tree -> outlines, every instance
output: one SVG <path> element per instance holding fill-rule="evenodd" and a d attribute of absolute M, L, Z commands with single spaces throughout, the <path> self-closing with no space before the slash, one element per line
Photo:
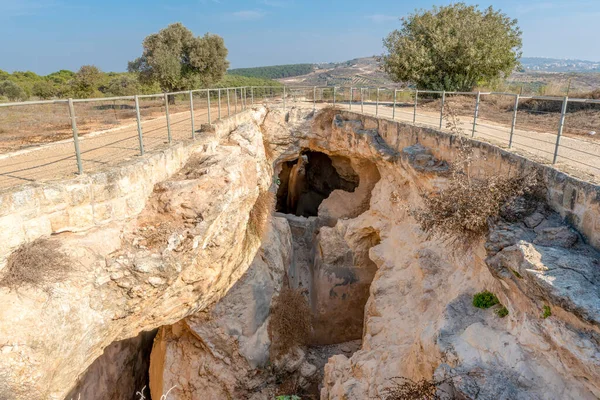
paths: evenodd
<path fill-rule="evenodd" d="M 39 81 L 33 84 L 32 90 L 32 94 L 37 97 L 45 100 L 50 99 L 56 96 L 58 92 L 55 86 L 49 81 L 43 80 L 44 81 Z"/>
<path fill-rule="evenodd" d="M 27 95 L 23 89 L 17 84 L 11 81 L 6 80 L 4 81 L 0 81 L 0 96 L 6 97 L 10 101 L 14 101 L 25 100 L 27 99 Z"/>
<path fill-rule="evenodd" d="M 391 33 L 383 40 L 388 53 L 382 57 L 384 70 L 396 81 L 415 83 L 418 88 L 432 90 L 450 90 L 471 91 L 477 84 L 493 82 L 503 76 L 508 76 L 519 64 L 522 43 L 520 30 L 515 19 L 511 19 L 504 14 L 490 7 L 482 11 L 476 6 L 469 6 L 464 3 L 458 3 L 447 6 L 437 7 L 427 11 L 419 11 L 402 19 L 402 28 Z"/>
<path fill-rule="evenodd" d="M 141 93 L 141 88 L 138 80 L 135 75 L 126 74 L 122 74 L 113 77 L 109 82 L 105 92 L 113 96 L 130 96 Z"/>
<path fill-rule="evenodd" d="M 201 86 L 206 86 L 218 81 L 223 77 L 229 65 L 226 59 L 228 52 L 221 37 L 217 35 L 206 34 L 202 37 L 195 37 L 192 32 L 179 23 L 175 23 L 157 33 L 147 36 L 143 43 L 143 52 L 141 57 L 128 63 L 128 70 L 139 74 L 140 81 L 145 84 L 156 82 L 160 85 L 162 91 L 167 92 L 195 89 Z M 170 102 L 174 102 L 174 97 L 170 97 Z"/>
<path fill-rule="evenodd" d="M 102 83 L 103 74 L 96 66 L 90 65 L 83 65 L 70 82 L 71 92 L 74 97 L 83 98 L 88 98 L 101 95 L 97 87 Z"/>

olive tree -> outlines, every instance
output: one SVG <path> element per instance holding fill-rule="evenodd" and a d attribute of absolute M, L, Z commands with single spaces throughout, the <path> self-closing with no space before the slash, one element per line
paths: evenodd
<path fill-rule="evenodd" d="M 5 81 L 0 81 L 0 96 L 6 97 L 9 101 L 13 101 L 26 100 L 28 96 L 24 90 L 17 84 L 13 82 L 8 80 L 3 80 Z"/>
<path fill-rule="evenodd" d="M 209 85 L 218 81 L 223 77 L 229 65 L 226 59 L 228 53 L 223 40 L 220 36 L 206 33 L 203 37 L 197 37 L 188 29 L 180 23 L 175 23 L 157 33 L 147 36 L 143 42 L 143 52 L 141 57 L 129 63 L 128 70 L 139 74 L 140 81 L 144 84 L 158 82 L 162 91 L 169 92 L 194 89 L 203 86 Z M 170 97 L 170 101 L 174 102 L 174 97 Z"/>
<path fill-rule="evenodd" d="M 518 66 L 522 47 L 521 32 L 517 21 L 490 7 L 482 11 L 476 6 L 470 6 L 463 3 L 457 3 L 448 6 L 434 7 L 430 10 L 422 10 L 401 19 L 401 29 L 393 31 L 383 40 L 387 53 L 382 56 L 383 68 L 394 80 L 416 84 L 418 88 L 433 90 L 449 90 L 470 91 L 478 84 L 491 83 L 502 77 L 507 76 Z"/>

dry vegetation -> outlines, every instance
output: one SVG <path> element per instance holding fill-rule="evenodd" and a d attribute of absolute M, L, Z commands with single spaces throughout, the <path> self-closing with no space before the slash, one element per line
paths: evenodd
<path fill-rule="evenodd" d="M 452 400 L 460 398 L 454 394 L 454 382 L 455 376 L 441 379 L 423 379 L 416 381 L 407 378 L 401 377 L 391 379 L 392 385 L 382 393 L 384 400 Z"/>
<path fill-rule="evenodd" d="M 45 104 L 3 108 L 0 114 L 0 152 L 14 151 L 24 147 L 72 138 L 71 124 L 66 104 Z M 100 101 L 92 103 L 75 103 L 75 109 L 79 134 L 83 136 L 90 133 L 105 130 L 136 123 L 135 109 L 133 100 L 119 101 Z M 165 115 L 164 100 L 160 98 L 140 100 L 140 112 L 142 120 L 154 119 Z M 179 99 L 175 105 L 170 105 L 169 110 L 170 114 L 174 114 L 187 111 L 189 113 L 189 98 Z M 199 98 L 194 97 L 194 109 L 196 114 L 206 114 L 206 97 Z"/>
<path fill-rule="evenodd" d="M 266 233 L 269 220 L 272 213 L 275 208 L 275 194 L 269 191 L 264 191 L 259 193 L 258 197 L 249 215 L 248 228 L 248 232 L 252 235 L 260 239 L 264 237 Z"/>
<path fill-rule="evenodd" d="M 517 118 L 517 128 L 536 132 L 555 133 L 558 129 L 562 104 L 562 100 L 546 100 L 526 99 L 519 102 Z M 600 105 L 596 104 L 576 103 L 569 103 L 565 121 L 564 134 L 571 135 L 583 135 L 590 139 L 600 140 L 600 135 L 589 135 L 590 131 L 600 131 Z M 510 128 L 514 111 L 514 96 L 498 95 L 485 95 L 480 98 L 479 120 L 493 122 Z M 445 107 L 450 106 L 460 115 L 468 120 L 472 120 L 475 107 L 475 95 L 449 95 L 446 99 Z M 439 112 L 441 105 L 441 100 L 432 98 L 428 99 L 420 99 L 419 107 L 434 112 Z M 600 91 L 571 95 L 574 97 L 596 99 L 600 98 Z"/>
<path fill-rule="evenodd" d="M 287 353 L 296 346 L 304 344 L 309 337 L 311 328 L 310 315 L 311 315 L 308 303 L 301 291 L 292 289 L 287 287 L 283 287 L 272 309 L 268 328 L 269 336 L 271 340 L 271 357 L 275 359 Z"/>
<path fill-rule="evenodd" d="M 6 287 L 11 289 L 20 287 L 24 285 L 30 285 L 36 287 L 43 287 L 50 283 L 59 281 L 64 278 L 69 268 L 69 260 L 66 255 L 61 252 L 57 242 L 41 238 L 32 242 L 23 244 L 9 256 L 2 279 L 0 281 L 0 287 Z"/>
<path fill-rule="evenodd" d="M 459 153 L 451 168 L 451 175 L 447 187 L 434 195 L 423 195 L 424 208 L 412 210 L 412 214 L 425 232 L 432 236 L 437 236 L 454 243 L 462 243 L 465 247 L 469 247 L 488 233 L 490 222 L 499 217 L 505 204 L 518 197 L 531 195 L 537 192 L 540 183 L 537 174 L 532 174 L 520 176 L 489 176 L 473 178 L 470 173 L 471 166 L 476 157 L 470 144 L 463 137 L 463 133 L 459 127 L 459 120 L 452 107 L 445 107 L 447 128 L 458 137 Z"/>

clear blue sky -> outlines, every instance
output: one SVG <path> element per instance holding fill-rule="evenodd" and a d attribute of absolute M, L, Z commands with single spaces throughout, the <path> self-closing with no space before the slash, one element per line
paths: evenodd
<path fill-rule="evenodd" d="M 435 4 L 447 4 L 452 1 L 424 0 L 203 0 L 79 0 L 0 0 L 0 70 L 29 70 L 44 74 L 60 69 L 75 69 L 84 64 L 94 64 L 106 71 L 124 71 L 128 61 L 140 55 L 142 38 L 174 22 L 181 22 L 198 35 L 210 32 L 224 36 L 232 68 L 279 64 L 339 61 L 382 53 L 381 38 L 400 25 L 397 18 L 411 12 L 416 8 L 428 8 Z M 600 0 L 489 0 L 476 2 L 484 7 L 490 4 L 518 20 L 524 33 L 524 55 L 560 58 L 576 58 L 600 61 L 600 41 L 598 35 L 600 16 Z"/>

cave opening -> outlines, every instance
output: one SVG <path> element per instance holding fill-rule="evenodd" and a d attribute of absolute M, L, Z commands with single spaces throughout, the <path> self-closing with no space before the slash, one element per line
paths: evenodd
<path fill-rule="evenodd" d="M 358 174 L 354 171 L 348 158 L 339 156 L 330 156 L 324 153 L 306 150 L 302 152 L 297 159 L 282 163 L 277 194 L 276 212 L 305 217 L 317 216 L 320 204 L 335 190 L 343 190 L 352 193 L 358 186 L 360 180 Z"/>

